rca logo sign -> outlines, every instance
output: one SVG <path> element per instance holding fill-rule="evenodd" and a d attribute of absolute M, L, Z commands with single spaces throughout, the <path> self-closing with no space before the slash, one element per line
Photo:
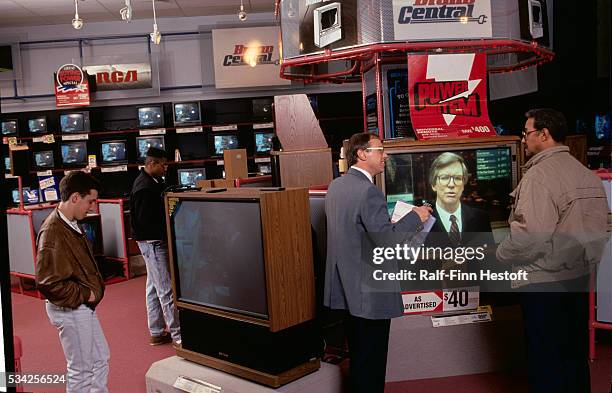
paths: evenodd
<path fill-rule="evenodd" d="M 121 71 L 107 72 L 100 72 L 96 74 L 96 82 L 98 85 L 106 83 L 119 83 L 138 82 L 138 72 L 135 70 L 130 70 L 125 73 Z"/>
<path fill-rule="evenodd" d="M 152 88 L 152 72 L 150 63 L 132 63 L 128 64 L 92 65 L 82 67 L 91 75 L 96 75 L 96 87 L 97 91 L 104 91 L 149 88 Z"/>

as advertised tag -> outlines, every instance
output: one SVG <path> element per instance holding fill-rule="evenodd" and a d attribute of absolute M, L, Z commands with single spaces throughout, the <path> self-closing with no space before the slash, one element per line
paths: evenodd
<path fill-rule="evenodd" d="M 89 135 L 87 134 L 76 134 L 72 135 L 62 135 L 62 140 L 67 141 L 87 140 L 89 139 Z"/>
<path fill-rule="evenodd" d="M 156 129 L 151 129 L 143 130 L 139 130 L 139 135 L 141 136 L 160 135 L 165 135 L 166 133 L 166 129 L 164 128 L 158 128 Z"/>
<path fill-rule="evenodd" d="M 402 299 L 404 307 L 404 315 L 437 312 L 453 312 L 458 311 L 473 310 L 477 308 L 479 304 L 479 287 L 467 287 L 430 291 L 415 291 L 402 293 Z"/>
<path fill-rule="evenodd" d="M 402 299 L 404 306 L 404 315 L 419 314 L 429 312 L 442 312 L 442 291 L 432 291 L 428 292 L 422 291 L 417 292 L 402 292 Z"/>

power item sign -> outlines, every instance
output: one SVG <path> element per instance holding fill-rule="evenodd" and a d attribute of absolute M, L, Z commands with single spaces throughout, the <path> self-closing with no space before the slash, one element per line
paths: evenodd
<path fill-rule="evenodd" d="M 416 135 L 419 140 L 492 136 L 496 135 L 493 127 L 488 117 L 487 100 L 486 67 L 486 54 L 454 54 L 450 55 L 408 55 L 408 76 L 410 111 L 411 120 Z"/>
<path fill-rule="evenodd" d="M 96 87 L 97 91 L 123 90 L 129 89 L 152 88 L 152 82 L 151 63 L 135 63 L 133 64 L 90 65 L 82 67 L 90 75 L 95 75 L 96 79 Z"/>
<path fill-rule="evenodd" d="M 66 64 L 60 67 L 59 67 L 55 75 L 55 85 L 56 105 L 58 108 L 62 107 L 85 106 L 90 105 L 90 91 L 87 76 L 80 67 L 74 64 Z"/>
<path fill-rule="evenodd" d="M 395 40 L 432 40 L 478 38 L 492 38 L 491 9 L 491 0 L 393 0 L 394 34 Z"/>

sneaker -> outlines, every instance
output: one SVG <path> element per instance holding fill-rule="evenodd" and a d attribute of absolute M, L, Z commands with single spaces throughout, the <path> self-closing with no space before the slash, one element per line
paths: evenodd
<path fill-rule="evenodd" d="M 182 348 L 182 340 L 180 339 L 176 340 L 174 340 L 173 343 L 173 347 L 176 348 Z"/>
<path fill-rule="evenodd" d="M 155 346 L 164 344 L 169 343 L 172 341 L 171 336 L 169 332 L 164 332 L 162 335 L 158 336 L 151 336 L 149 342 L 150 345 Z"/>

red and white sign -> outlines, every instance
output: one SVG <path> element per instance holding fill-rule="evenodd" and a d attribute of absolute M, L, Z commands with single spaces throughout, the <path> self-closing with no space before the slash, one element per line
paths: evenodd
<path fill-rule="evenodd" d="M 497 135 L 488 117 L 487 100 L 487 87 L 486 54 L 450 54 L 448 55 L 408 55 L 408 77 L 411 121 L 416 135 L 419 140 L 492 136 Z"/>
<path fill-rule="evenodd" d="M 72 64 L 65 64 L 58 69 L 55 75 L 55 84 L 56 106 L 61 107 L 86 106 L 90 105 L 90 93 L 87 75 L 83 72 L 79 66 Z"/>
<path fill-rule="evenodd" d="M 450 312 L 472 310 L 477 309 L 479 305 L 479 296 L 480 294 L 479 287 L 464 287 L 431 291 L 422 291 L 402 292 L 402 300 L 404 308 L 404 315 L 408 315 L 437 312 Z"/>
<path fill-rule="evenodd" d="M 135 63 L 131 64 L 123 64 L 89 65 L 84 66 L 83 69 L 90 75 L 96 75 L 96 88 L 98 91 L 119 90 L 146 88 L 152 88 L 152 72 L 150 63 Z"/>

